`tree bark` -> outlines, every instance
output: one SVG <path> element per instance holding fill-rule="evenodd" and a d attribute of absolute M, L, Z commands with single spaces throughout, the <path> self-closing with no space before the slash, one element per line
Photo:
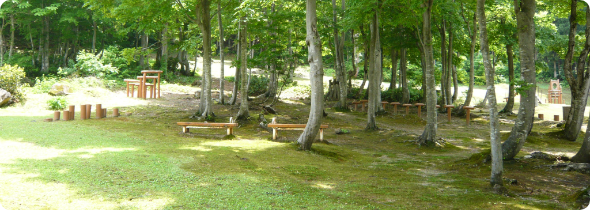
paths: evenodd
<path fill-rule="evenodd" d="M 14 34 L 16 29 L 15 27 L 15 23 L 14 14 L 12 14 L 10 15 L 11 33 L 10 41 L 9 58 L 11 58 L 12 57 L 14 49 L 15 38 Z"/>
<path fill-rule="evenodd" d="M 49 38 L 50 34 L 49 19 L 46 15 L 44 18 L 45 25 L 44 23 L 44 27 L 45 37 L 44 46 L 42 60 L 42 68 L 41 72 L 44 73 L 48 73 L 49 71 Z"/>
<path fill-rule="evenodd" d="M 246 47 L 248 46 L 247 41 L 247 26 L 246 19 L 244 16 L 240 18 L 240 27 L 239 31 L 240 35 L 239 39 L 240 45 L 239 53 L 239 57 L 240 67 L 239 65 L 241 81 L 240 86 L 240 106 L 236 119 L 240 121 L 245 121 L 249 120 L 249 116 L 248 93 L 248 89 L 247 58 L 247 51 Z"/>
<path fill-rule="evenodd" d="M 345 36 L 344 31 L 338 37 L 338 30 L 336 26 L 336 12 L 334 8 L 335 35 L 335 43 L 337 43 L 335 47 L 336 49 L 337 71 L 336 71 L 339 88 L 339 101 L 336 105 L 336 107 L 340 107 L 342 109 L 347 109 L 348 107 L 346 101 L 348 92 L 346 83 L 347 77 L 344 61 L 344 46 Z M 341 3 L 342 10 L 344 11 L 345 7 L 345 0 L 342 0 Z M 335 7 L 335 0 L 332 1 Z"/>
<path fill-rule="evenodd" d="M 477 14 L 479 22 L 480 38 L 480 46 L 483 58 L 483 61 L 486 72 L 486 82 L 488 93 L 488 100 L 490 104 L 489 108 L 490 116 L 490 135 L 491 147 L 492 165 L 490 183 L 492 187 L 496 188 L 496 185 L 503 186 L 502 174 L 503 166 L 501 144 L 499 123 L 498 118 L 498 114 L 496 106 L 495 84 L 495 71 L 490 62 L 490 56 L 488 43 L 487 24 L 486 22 L 484 4 L 485 6 L 485 0 L 477 0 Z"/>
<path fill-rule="evenodd" d="M 96 54 L 96 41 L 97 29 L 97 25 L 96 21 L 93 21 L 93 29 L 92 46 L 92 54 Z"/>
<path fill-rule="evenodd" d="M 508 113 L 513 114 L 513 109 L 515 97 L 514 74 L 513 53 L 513 45 L 511 44 L 507 44 L 509 45 L 506 45 L 508 61 L 509 77 L 509 93 L 507 102 L 504 108 L 499 112 L 502 113 Z"/>
<path fill-rule="evenodd" d="M 445 87 L 446 87 L 446 92 L 447 104 L 452 105 L 454 101 L 453 99 L 453 95 L 451 93 L 451 86 L 453 75 L 453 71 L 452 66 L 453 66 L 452 62 L 453 58 L 453 37 L 454 39 L 452 28 L 452 24 L 450 21 L 448 30 L 449 36 L 448 45 L 447 60 L 446 77 L 447 75 Z"/>
<path fill-rule="evenodd" d="M 409 103 L 410 99 L 410 94 L 407 79 L 407 52 L 406 48 L 402 48 L 401 50 L 400 67 L 400 81 L 402 88 L 402 98 L 401 102 L 402 104 L 406 103 Z"/>
<path fill-rule="evenodd" d="M 421 45 L 424 53 L 426 69 L 426 91 L 427 123 L 423 132 L 419 138 L 418 136 L 417 142 L 421 145 L 434 145 L 436 140 L 437 124 L 437 120 L 436 103 L 437 99 L 435 78 L 433 53 L 431 27 L 431 17 L 433 0 L 426 0 L 421 6 L 426 8 L 425 12 L 422 14 L 423 24 L 422 28 Z"/>
<path fill-rule="evenodd" d="M 398 57 L 398 51 L 393 48 L 392 47 L 391 54 L 392 65 L 391 72 L 391 78 L 389 90 L 393 90 L 393 89 L 397 88 L 397 75 Z"/>
<path fill-rule="evenodd" d="M 201 91 L 201 100 L 200 104 L 199 109 L 201 116 L 206 118 L 210 116 L 215 116 L 212 107 L 213 102 L 211 95 L 211 61 L 212 63 L 211 54 L 211 28 L 210 5 L 210 0 L 201 0 L 199 6 L 197 6 L 197 16 L 198 24 L 200 28 L 202 34 L 203 44 L 203 73 L 202 75 L 203 79 Z"/>
<path fill-rule="evenodd" d="M 368 100 L 367 119 L 367 123 L 366 130 L 377 130 L 378 128 L 376 124 L 376 112 L 380 111 L 378 110 L 377 106 L 380 106 L 379 100 L 380 86 L 380 78 L 381 64 L 380 60 L 381 54 L 381 50 L 379 32 L 379 13 L 377 7 L 372 16 L 370 28 L 371 32 L 370 49 L 371 55 L 369 58 L 369 86 L 368 90 L 369 94 Z"/>
<path fill-rule="evenodd" d="M 161 46 L 162 44 L 161 53 L 162 54 L 161 61 L 161 65 L 160 69 L 164 72 L 164 76 L 165 78 L 167 74 L 168 60 L 168 23 L 165 23 L 165 25 L 162 31 Z"/>
<path fill-rule="evenodd" d="M 308 47 L 308 61 L 310 65 L 310 82 L 312 87 L 311 100 L 311 107 L 306 128 L 297 141 L 302 150 L 310 150 L 314 139 L 318 132 L 323 114 L 323 66 L 321 48 L 321 43 L 317 27 L 316 4 L 316 0 L 307 0 L 306 15 L 306 28 L 307 34 L 306 43 Z"/>
<path fill-rule="evenodd" d="M 571 93 L 571 107 L 568 118 L 563 119 L 566 121 L 563 133 L 565 139 L 571 141 L 575 141 L 579 135 L 583 121 L 585 109 L 586 108 L 589 88 L 588 84 L 590 79 L 589 78 L 590 71 L 584 67 L 587 61 L 588 55 L 590 51 L 590 30 L 588 21 L 590 21 L 590 7 L 587 7 L 586 12 L 586 22 L 585 39 L 584 47 L 578 58 L 576 76 L 573 75 L 571 65 L 569 69 L 564 68 L 564 72 L 567 80 L 570 85 Z M 576 12 L 576 3 L 574 2 L 571 7 L 572 11 L 572 15 L 570 21 L 570 27 L 575 24 Z M 573 47 L 569 49 L 571 43 L 568 43 L 568 53 L 565 57 L 570 56 L 573 58 L 573 55 L 570 55 L 570 49 L 573 51 Z M 570 33 L 576 32 L 570 29 Z M 570 42 L 575 42 L 575 40 L 570 40 Z M 572 38 L 571 33 L 569 38 Z"/>
<path fill-rule="evenodd" d="M 474 59 L 475 51 L 477 36 L 477 26 L 476 28 L 477 20 L 476 15 L 474 12 L 472 31 L 470 28 L 470 36 L 471 40 L 470 53 L 469 57 L 470 59 L 469 84 L 468 90 L 464 106 L 470 106 L 473 95 L 474 83 Z"/>
<path fill-rule="evenodd" d="M 361 35 L 364 45 L 365 48 L 364 53 L 364 59 L 363 70 L 364 74 L 363 75 L 363 80 L 360 86 L 359 91 L 357 94 L 360 98 L 363 91 L 364 87 L 368 77 L 369 59 L 371 55 L 369 46 L 370 44 L 369 39 L 371 38 L 368 38 L 363 28 L 363 25 L 360 26 Z"/>
<path fill-rule="evenodd" d="M 219 97 L 220 104 L 224 104 L 225 103 L 224 98 L 225 100 L 224 93 L 224 86 L 225 82 L 224 77 L 224 68 L 225 64 L 224 59 L 224 33 L 222 19 L 221 12 L 222 14 L 221 1 L 222 0 L 220 0 L 217 3 L 218 12 L 217 10 L 218 16 L 219 34 L 219 43 L 220 55 L 219 53 L 220 59 L 220 99 Z"/>
<path fill-rule="evenodd" d="M 502 151 L 504 160 L 512 160 L 518 153 L 524 144 L 533 125 L 535 106 L 536 94 L 535 41 L 535 24 L 533 20 L 536 7 L 536 0 L 514 0 L 515 13 L 517 17 L 517 27 L 519 43 L 521 70 L 521 78 L 525 83 L 525 89 L 522 95 L 518 115 L 509 137 L 502 145 Z"/>

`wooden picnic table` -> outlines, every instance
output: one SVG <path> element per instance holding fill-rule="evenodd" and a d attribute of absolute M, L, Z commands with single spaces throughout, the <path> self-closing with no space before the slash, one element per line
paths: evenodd
<path fill-rule="evenodd" d="M 145 80 L 149 79 L 153 79 L 154 81 L 154 87 L 156 91 L 157 89 L 157 98 L 160 98 L 160 87 L 161 73 L 163 73 L 163 71 L 159 70 L 143 70 L 141 71 L 142 75 L 142 80 L 140 84 L 141 92 L 142 92 L 141 97 L 144 99 L 146 99 L 146 93 L 147 87 L 145 84 L 148 82 Z M 148 77 L 147 74 L 157 74 L 157 79 L 154 75 L 154 77 Z M 153 94 L 155 99 L 156 94 Z M 156 88 L 156 84 L 157 82 L 157 86 Z"/>

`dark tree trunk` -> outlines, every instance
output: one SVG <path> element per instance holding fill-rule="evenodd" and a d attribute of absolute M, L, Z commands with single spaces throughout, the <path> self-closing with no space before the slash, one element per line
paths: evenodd
<path fill-rule="evenodd" d="M 391 53 L 392 66 L 391 71 L 391 78 L 389 90 L 393 90 L 393 89 L 397 88 L 397 83 L 396 85 L 397 79 L 397 74 L 398 58 L 398 54 L 396 49 L 392 48 Z"/>
<path fill-rule="evenodd" d="M 407 52 L 405 48 L 403 48 L 402 50 L 401 48 L 400 75 L 400 81 L 402 88 L 402 99 L 401 103 L 409 103 L 410 101 L 410 94 L 407 79 Z"/>
<path fill-rule="evenodd" d="M 526 89 L 521 97 L 520 107 L 515 124 L 513 127 L 509 137 L 502 145 L 502 151 L 504 160 L 512 160 L 518 153 L 524 144 L 533 125 L 535 107 L 536 79 L 535 54 L 535 24 L 533 19 L 535 14 L 536 4 L 535 0 L 520 0 L 520 2 L 515 1 L 514 7 L 517 18 L 517 27 L 519 43 L 521 70 L 521 77 L 527 85 Z"/>
<path fill-rule="evenodd" d="M 514 99 L 515 97 L 514 74 L 513 53 L 513 48 L 512 44 L 508 44 L 510 45 L 506 45 L 508 61 L 509 77 L 509 93 L 507 103 L 504 108 L 499 112 L 502 113 L 508 113 L 513 114 Z"/>
<path fill-rule="evenodd" d="M 421 40 L 420 39 L 424 54 L 426 67 L 426 92 L 427 122 L 424 131 L 418 139 L 418 143 L 422 145 L 434 145 L 436 140 L 437 124 L 436 102 L 437 100 L 434 70 L 434 64 L 431 29 L 431 17 L 433 0 L 428 0 L 420 6 L 426 9 L 422 15 L 423 23 Z"/>
<path fill-rule="evenodd" d="M 377 106 L 380 106 L 379 94 L 380 92 L 380 72 L 382 71 L 380 59 L 381 55 L 381 47 L 379 33 L 379 14 L 378 9 L 375 9 L 372 16 L 370 30 L 371 30 L 370 51 L 371 56 L 369 58 L 369 86 L 368 90 L 369 94 L 368 100 L 367 119 L 367 123 L 366 130 L 377 130 L 378 128 L 376 124 L 376 114 L 379 110 Z"/>

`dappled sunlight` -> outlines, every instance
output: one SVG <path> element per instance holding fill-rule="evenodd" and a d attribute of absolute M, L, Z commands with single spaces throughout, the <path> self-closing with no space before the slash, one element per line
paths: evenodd
<path fill-rule="evenodd" d="M 0 173 L 0 201 L 5 209 L 72 209 L 74 210 L 81 209 L 162 209 L 167 205 L 174 202 L 174 199 L 167 196 L 160 196 L 148 195 L 140 199 L 127 198 L 119 200 L 110 200 L 107 198 L 99 196 L 80 196 L 79 192 L 73 190 L 65 183 L 46 183 L 39 181 L 29 181 L 31 177 L 37 176 L 33 174 L 14 174 Z"/>
<path fill-rule="evenodd" d="M 519 209 L 528 210 L 539 210 L 541 209 L 536 207 L 520 204 L 509 204 L 512 206 Z"/>
<path fill-rule="evenodd" d="M 334 189 L 334 185 L 336 184 L 332 183 L 315 183 L 315 184 L 311 186 L 313 187 L 323 189 L 327 189 L 331 190 Z"/>
<path fill-rule="evenodd" d="M 95 156 L 93 155 L 109 152 L 116 152 L 135 151 L 138 149 L 132 148 L 82 148 L 74 150 L 70 150 L 60 149 L 41 147 L 31 143 L 24 142 L 20 142 L 22 139 L 15 141 L 5 141 L 0 138 L 0 154 L 3 154 L 0 158 L 0 163 L 13 163 L 14 160 L 21 159 L 31 159 L 40 160 L 56 158 L 67 154 L 71 154 L 82 153 L 77 157 L 84 158 L 91 158 Z"/>
<path fill-rule="evenodd" d="M 274 142 L 263 140 L 246 140 L 242 139 L 242 140 L 220 141 L 211 141 L 202 143 L 202 145 L 220 147 L 228 147 L 237 148 L 245 150 L 255 150 L 257 151 L 280 147 L 284 147 L 288 144 Z"/>
<path fill-rule="evenodd" d="M 182 147 L 178 149 L 192 150 L 206 152 L 212 151 L 212 149 L 210 148 L 205 147 L 201 146 L 184 146 L 186 147 Z"/>

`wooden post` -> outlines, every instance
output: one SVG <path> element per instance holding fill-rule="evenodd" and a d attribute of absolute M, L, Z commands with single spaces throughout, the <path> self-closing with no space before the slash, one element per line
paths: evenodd
<path fill-rule="evenodd" d="M 75 116 L 75 105 L 70 105 L 69 108 L 69 120 L 74 120 Z"/>
<path fill-rule="evenodd" d="M 86 112 L 87 108 L 87 105 L 80 105 L 81 109 L 80 107 L 81 110 L 80 117 L 81 120 L 85 120 L 87 116 Z"/>
<path fill-rule="evenodd" d="M 443 106 L 447 109 L 447 114 L 448 122 L 451 122 L 451 109 L 454 108 L 454 105 L 447 105 Z M 465 109 L 467 110 L 467 113 L 469 113 L 469 109 Z"/>
<path fill-rule="evenodd" d="M 113 117 L 117 117 L 120 116 L 119 113 L 119 109 L 117 108 L 113 108 Z"/>
<path fill-rule="evenodd" d="M 107 114 L 107 108 L 103 108 L 101 112 L 101 114 L 102 116 L 100 117 L 105 118 L 106 118 Z"/>
<path fill-rule="evenodd" d="M 70 119 L 70 112 L 68 110 L 64 110 L 63 113 L 63 120 L 65 121 L 69 121 Z"/>
<path fill-rule="evenodd" d="M 323 141 L 324 131 L 324 129 L 320 128 L 320 141 Z"/>
<path fill-rule="evenodd" d="M 409 113 L 409 107 L 413 105 L 411 104 L 403 104 L 403 105 L 406 109 L 406 115 L 410 114 Z"/>
<path fill-rule="evenodd" d="M 544 114 L 538 114 L 538 118 L 541 118 L 539 119 L 544 120 Z"/>
<path fill-rule="evenodd" d="M 415 106 L 418 106 L 418 116 L 421 117 L 421 107 L 425 105 L 426 104 L 420 103 L 416 103 Z"/>
<path fill-rule="evenodd" d="M 276 140 L 277 136 L 277 128 L 273 128 L 273 140 Z"/>
<path fill-rule="evenodd" d="M 86 107 L 86 119 L 91 119 L 91 110 L 92 106 L 91 104 L 87 104 Z"/>
<path fill-rule="evenodd" d="M 467 126 L 471 125 L 470 124 L 470 110 L 475 108 L 472 106 L 465 106 L 467 107 L 463 107 L 466 111 L 466 118 Z"/>
<path fill-rule="evenodd" d="M 59 121 L 60 119 L 60 111 L 55 111 L 54 114 L 54 121 Z"/>
<path fill-rule="evenodd" d="M 96 104 L 96 117 L 97 119 L 101 119 L 102 117 L 102 112 L 101 114 L 102 110 L 102 104 Z"/>
<path fill-rule="evenodd" d="M 554 121 L 559 121 L 559 117 L 560 119 L 559 115 L 554 115 Z"/>
<path fill-rule="evenodd" d="M 397 106 L 401 103 L 397 102 L 392 102 L 391 105 L 394 105 L 394 114 L 397 114 Z"/>

